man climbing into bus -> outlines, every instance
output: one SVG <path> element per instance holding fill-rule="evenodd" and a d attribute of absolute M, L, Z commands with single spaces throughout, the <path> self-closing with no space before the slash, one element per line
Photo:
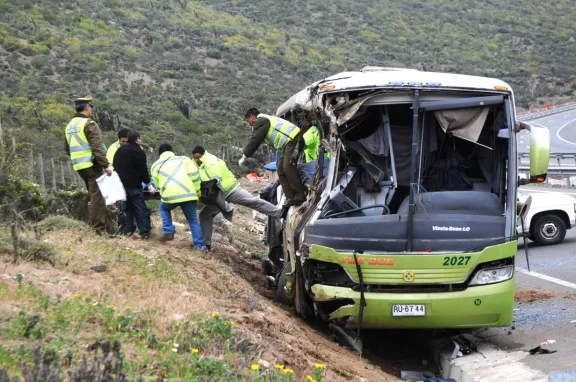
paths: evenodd
<path fill-rule="evenodd" d="M 304 184 L 308 184 L 311 181 L 315 174 L 318 161 L 319 151 L 322 137 L 320 130 L 317 126 L 318 124 L 313 120 L 304 134 L 301 143 L 303 143 L 303 149 L 305 156 L 305 163 L 299 166 L 298 169 L 300 176 Z M 326 172 L 329 164 L 330 153 L 326 150 L 323 163 L 323 176 Z M 296 164 L 300 155 L 300 151 L 302 144 L 297 148 L 292 155 L 292 161 Z"/>
<path fill-rule="evenodd" d="M 253 108 L 246 112 L 245 118 L 252 129 L 252 135 L 249 142 L 243 150 L 243 157 L 239 160 L 239 165 L 243 166 L 247 158 L 252 156 L 262 143 L 264 142 L 271 146 L 273 150 L 278 150 L 281 154 L 278 162 L 277 171 L 280 183 L 283 191 L 287 199 L 285 206 L 296 206 L 304 203 L 306 195 L 306 188 L 299 177 L 297 167 L 292 161 L 292 155 L 301 136 L 300 128 L 288 121 L 271 115 L 261 114 L 257 109 Z"/>

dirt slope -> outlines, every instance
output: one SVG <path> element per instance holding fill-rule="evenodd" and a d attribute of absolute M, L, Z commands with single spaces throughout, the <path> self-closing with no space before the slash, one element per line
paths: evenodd
<path fill-rule="evenodd" d="M 8 290 L 15 287 L 14 275 L 20 273 L 44 292 L 51 301 L 60 301 L 80 295 L 98 299 L 107 296 L 109 303 L 119 311 L 125 309 L 159 309 L 161 318 L 155 322 L 155 329 L 161 335 L 166 333 L 174 322 L 182 322 L 195 314 L 216 312 L 234 323 L 234 327 L 246 333 L 257 346 L 256 358 L 250 362 L 264 361 L 262 366 L 281 364 L 294 370 L 297 381 L 302 380 L 319 363 L 327 365 L 326 381 L 389 381 L 397 380 L 380 369 L 334 343 L 328 336 L 313 329 L 283 307 L 273 302 L 272 294 L 260 272 L 258 257 L 265 253 L 265 248 L 259 242 L 259 228 L 252 219 L 251 211 L 237 207 L 233 226 L 220 221 L 215 235 L 214 252 L 207 254 L 190 249 L 190 239 L 181 215 L 176 215 L 177 231 L 175 241 L 165 244 L 158 241 L 161 232 L 158 216 L 153 217 L 153 235 L 150 242 L 132 238 L 103 239 L 84 229 L 55 230 L 44 234 L 41 240 L 55 245 L 61 256 L 55 267 L 45 263 L 22 262 L 18 265 L 8 264 L 9 254 L 0 255 L 5 264 L 0 269 L 0 281 Z M 20 303 L 0 297 L 0 327 L 5 327 L 21 308 Z M 90 266 L 106 263 L 108 269 L 101 273 L 94 272 Z M 89 334 L 80 334 L 79 341 L 87 345 L 92 339 Z M 138 356 L 136 350 L 127 347 L 126 354 L 128 359 Z M 7 340 L 0 330 L 0 342 Z M 260 184 L 247 186 L 256 189 Z"/>

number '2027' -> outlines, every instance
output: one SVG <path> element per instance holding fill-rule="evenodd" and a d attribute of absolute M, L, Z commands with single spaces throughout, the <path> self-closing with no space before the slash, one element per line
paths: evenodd
<path fill-rule="evenodd" d="M 443 266 L 461 266 L 468 265 L 469 262 L 471 258 L 471 256 L 455 256 L 451 257 L 444 257 Z"/>

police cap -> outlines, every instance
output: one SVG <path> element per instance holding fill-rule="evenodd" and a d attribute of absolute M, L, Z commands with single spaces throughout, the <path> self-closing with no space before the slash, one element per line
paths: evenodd
<path fill-rule="evenodd" d="M 74 102 L 78 107 L 78 105 L 87 104 L 91 104 L 91 103 L 93 99 L 91 96 L 86 96 L 84 97 L 76 98 L 74 101 Z"/>

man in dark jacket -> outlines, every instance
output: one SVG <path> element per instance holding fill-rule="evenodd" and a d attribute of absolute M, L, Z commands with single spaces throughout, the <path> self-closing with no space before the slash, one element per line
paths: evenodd
<path fill-rule="evenodd" d="M 146 184 L 151 195 L 155 194 L 155 188 L 151 185 L 149 171 L 147 166 L 146 155 L 144 151 L 140 146 L 141 140 L 141 136 L 138 131 L 132 130 L 128 132 L 128 142 L 119 148 L 114 157 L 114 169 L 118 174 L 126 191 L 127 197 L 125 205 L 125 218 L 123 232 L 125 235 L 130 236 L 136 231 L 135 221 L 142 239 L 148 239 L 151 227 L 149 211 L 146 206 L 142 187 L 142 183 Z"/>

